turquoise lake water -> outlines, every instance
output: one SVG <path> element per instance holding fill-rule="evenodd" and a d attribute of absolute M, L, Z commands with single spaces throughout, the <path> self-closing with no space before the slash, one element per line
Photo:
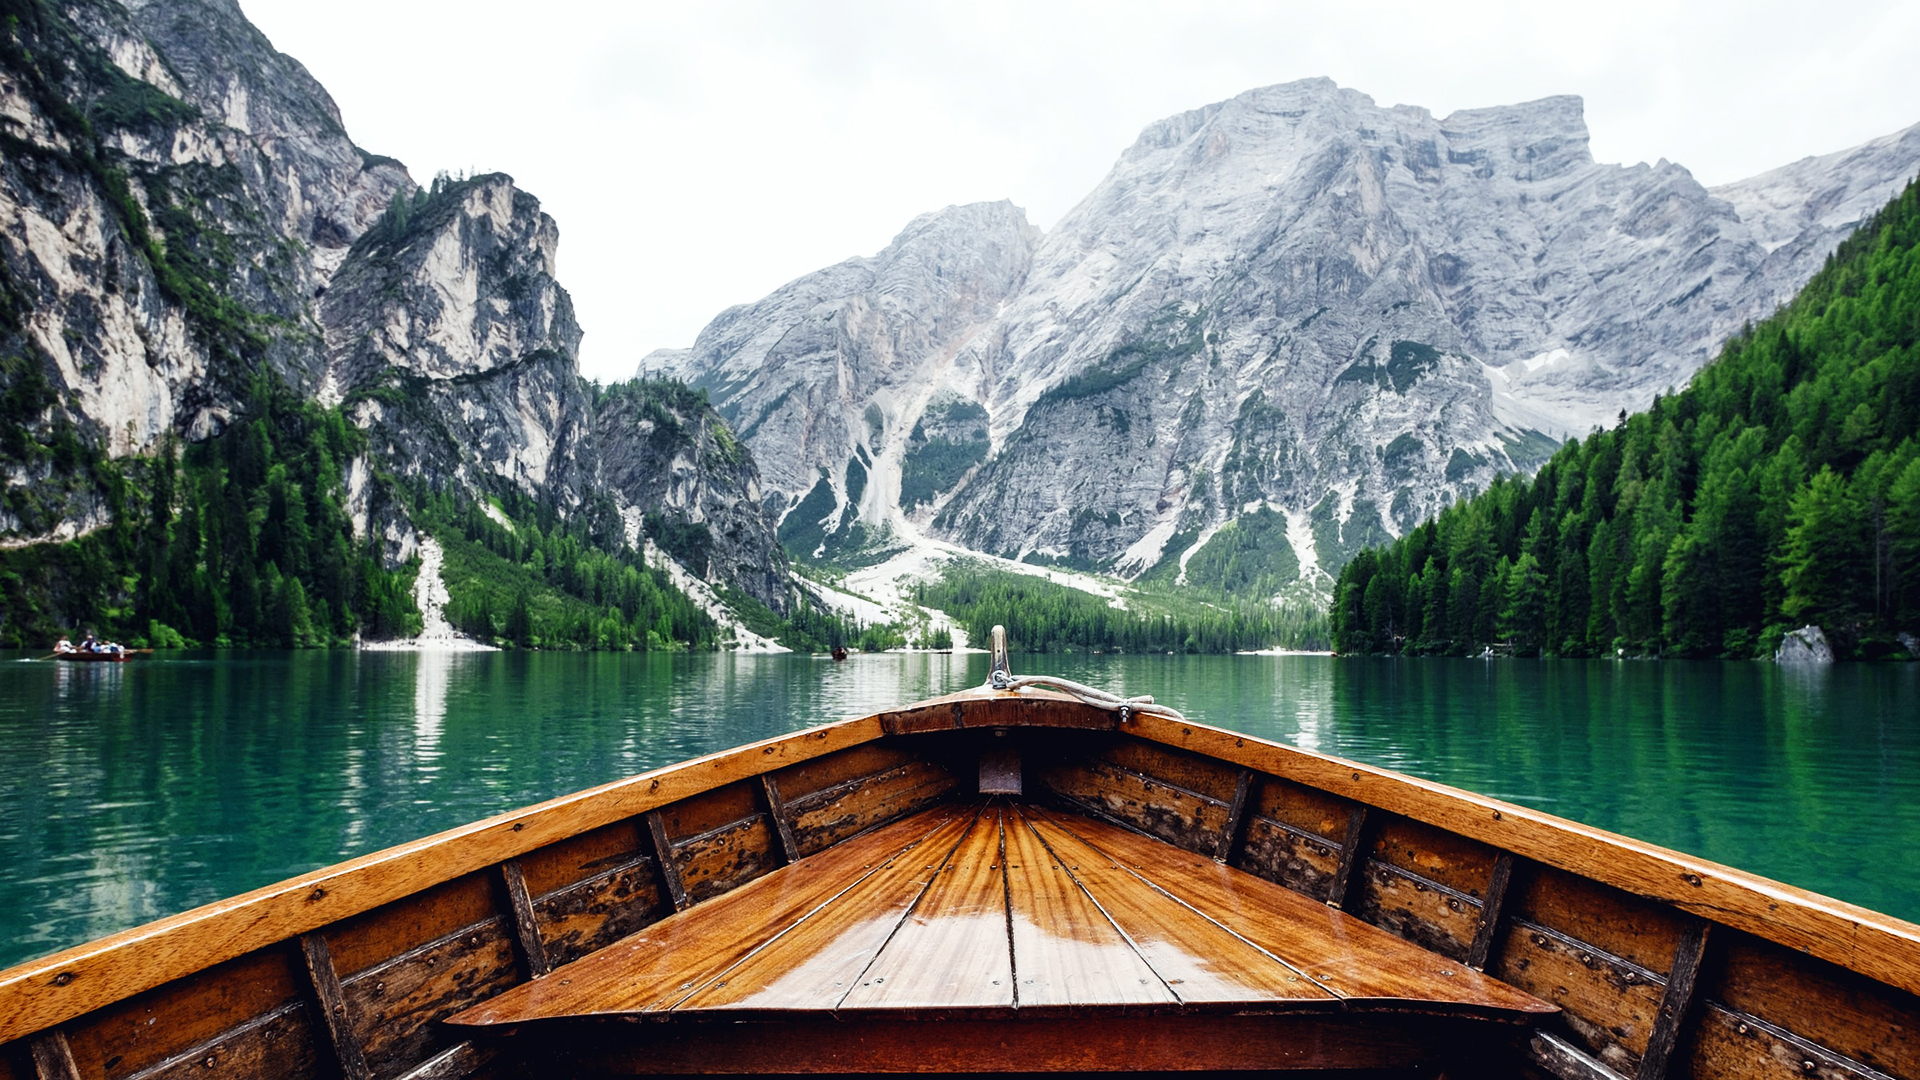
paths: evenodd
<path fill-rule="evenodd" d="M 171 653 L 116 666 L 0 661 L 0 967 L 264 884 L 511 808 L 710 751 L 979 684 L 985 678 L 985 657 L 914 654 L 857 655 L 844 664 L 797 656 L 476 653 Z M 1057 674 L 1127 694 L 1150 693 L 1198 720 L 1448 783 L 1716 860 L 1913 920 L 1920 920 L 1920 665 L 1844 666 L 1815 671 L 1729 663 L 1170 656 L 1015 656 L 1016 672 Z"/>

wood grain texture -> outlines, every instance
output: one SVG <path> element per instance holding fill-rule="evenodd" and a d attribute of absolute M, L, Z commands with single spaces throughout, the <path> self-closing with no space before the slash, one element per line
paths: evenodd
<path fill-rule="evenodd" d="M 1092 897 L 1181 1003 L 1315 1001 L 1333 1006 L 1335 995 L 1304 975 L 1271 958 L 1201 913 L 1144 884 L 1117 852 L 1126 851 L 1131 861 L 1156 862 L 1172 853 L 1222 874 L 1236 873 L 1213 862 L 1209 856 L 1180 852 L 1142 837 L 1139 851 L 1116 845 L 1114 855 L 1093 846 L 1078 834 L 1090 832 L 1106 844 L 1111 837 L 1138 835 L 1080 817 L 1057 819 L 1027 814 L 1023 823 L 1039 838 L 1054 861 L 1047 865 L 1064 868 Z M 1241 874 L 1247 881 L 1265 884 Z M 1061 821 L 1071 822 L 1072 832 Z"/>
<path fill-rule="evenodd" d="M 932 879 L 921 898 L 837 1007 L 842 1010 L 880 1009 L 935 1009 L 1010 1006 L 1014 1003 L 1013 961 L 1007 917 L 1007 880 L 1001 856 L 1003 807 L 997 804 L 986 808 Z"/>
<path fill-rule="evenodd" d="M 371 854 L 76 947 L 0 972 L 0 1044 L 17 1039 L 118 1000 L 274 943 L 285 940 L 555 842 L 737 780 L 877 739 L 882 733 L 878 720 L 871 717 L 810 729 L 603 785 Z"/>
<path fill-rule="evenodd" d="M 103 1075 L 130 1080 L 184 1080 L 188 1078 L 267 1077 L 276 1080 L 335 1080 L 339 1075 L 328 1054 L 316 1042 L 320 1037 L 309 1006 L 302 1004 L 278 1009 L 222 1033 L 217 1039 L 199 1044 L 141 1070 L 123 1075 L 117 1068 Z"/>
<path fill-rule="evenodd" d="M 1239 774 L 1233 794 L 1228 804 L 1227 816 L 1221 827 L 1219 840 L 1214 853 L 1215 860 L 1230 864 L 1244 838 L 1248 813 L 1249 800 L 1256 785 L 1255 774 L 1252 770 L 1242 768 Z"/>
<path fill-rule="evenodd" d="M 399 1080 L 458 1080 L 471 1076 L 491 1063 L 498 1054 L 494 1049 L 478 1047 L 473 1043 L 463 1041 L 452 1046 L 401 1075 Z"/>
<path fill-rule="evenodd" d="M 345 981 L 343 988 L 349 1015 L 355 1019 L 353 1033 L 373 1074 L 390 1076 L 447 1048 L 457 1037 L 438 1023 L 442 1019 L 522 981 L 511 933 L 504 919 L 496 918 L 420 947 Z"/>
<path fill-rule="evenodd" d="M 296 948 L 277 947 L 232 960 L 209 970 L 110 1005 L 62 1026 L 84 1076 L 126 1076 L 223 1037 L 261 1016 L 305 1002 L 307 993 L 303 963 Z M 298 1017 L 303 1024 L 309 1015 L 302 1010 Z"/>
<path fill-rule="evenodd" d="M 549 978 L 516 987 L 449 1020 L 454 1025 L 495 1025 L 525 1022 L 560 1014 L 624 1014 L 668 1010 L 780 936 L 792 930 L 851 887 L 924 845 L 939 846 L 941 829 L 949 829 L 948 845 L 957 840 L 965 825 L 956 808 L 897 823 L 799 862 L 698 907 L 655 923 L 640 933 L 576 961 Z"/>
<path fill-rule="evenodd" d="M 1536 1032 L 1528 1045 L 1528 1057 L 1549 1074 L 1562 1080 L 1627 1080 L 1621 1074 L 1552 1033 Z"/>
<path fill-rule="evenodd" d="M 1072 872 L 1056 860 L 1017 814 L 1004 829 L 1009 904 L 1019 1003 L 1022 1009 L 1092 1004 L 1172 1004 L 1178 1000 L 1075 879 Z"/>
<path fill-rule="evenodd" d="M 1552 1006 L 1442 956 L 1414 946 L 1385 931 L 1286 888 L 1222 866 L 1208 859 L 1169 851 L 1166 846 L 1114 826 L 1092 820 L 1059 818 L 1048 823 L 1099 851 L 1155 891 L 1199 914 L 1340 998 L 1426 1003 L 1481 1015 L 1529 1019 L 1553 1012 Z M 1095 889 L 1095 896 L 1105 902 L 1108 891 Z"/>
<path fill-rule="evenodd" d="M 1191 851 L 1213 853 L 1228 812 L 1228 803 L 1103 761 L 1054 765 L 1040 770 L 1040 782 L 1056 795 L 1091 811 L 1127 823 L 1176 846 Z"/>
<path fill-rule="evenodd" d="M 1232 864 L 1267 880 L 1273 881 L 1317 900 L 1324 900 L 1329 894 L 1339 863 L 1339 844 L 1256 814 L 1249 822 L 1239 856 Z"/>
<path fill-rule="evenodd" d="M 354 1019 L 351 1015 L 325 939 L 319 933 L 302 935 L 299 942 L 317 1008 L 325 1043 L 345 1080 L 371 1080 L 371 1074 L 356 1035 Z"/>
<path fill-rule="evenodd" d="M 59 1030 L 36 1035 L 30 1042 L 30 1053 L 38 1080 L 81 1080 L 81 1075 L 65 1035 Z"/>
<path fill-rule="evenodd" d="M 539 977 L 548 973 L 552 966 L 547 956 L 543 937 L 521 866 L 518 861 L 509 859 L 499 866 L 502 887 L 507 898 L 507 909 L 517 950 L 529 977 Z"/>
<path fill-rule="evenodd" d="M 1374 861 L 1356 886 L 1350 910 L 1370 923 L 1452 960 L 1466 961 L 1479 924 L 1480 906 L 1477 900 L 1397 866 Z"/>
<path fill-rule="evenodd" d="M 662 889 L 675 911 L 684 910 L 691 902 L 684 883 L 674 846 L 668 834 L 660 810 L 654 809 L 642 816 L 646 834 L 649 839 L 651 856 Z"/>
<path fill-rule="evenodd" d="M 1483 970 L 1488 966 L 1504 914 L 1506 899 L 1515 869 L 1516 861 L 1511 854 L 1502 852 L 1491 869 L 1474 938 L 1467 957 L 1468 964 L 1478 970 Z"/>
<path fill-rule="evenodd" d="M 1615 1070 L 1630 1076 L 1636 1071 L 1655 1024 L 1664 989 L 1662 977 L 1589 945 L 1517 919 L 1508 923 L 1500 951 L 1500 962 L 1488 970 L 1503 981 L 1563 1008 L 1562 1021 L 1572 1041 Z"/>
<path fill-rule="evenodd" d="M 914 814 L 949 797 L 959 787 L 954 775 L 932 763 L 916 760 L 875 775 L 859 777 L 805 797 L 788 801 L 796 843 L 803 856 L 809 856 L 880 824 Z"/>
<path fill-rule="evenodd" d="M 868 968 L 923 897 L 954 850 L 973 827 L 975 814 L 951 816 L 917 845 L 880 864 L 825 905 L 699 989 L 674 1008 L 683 1011 L 714 1010 L 831 1010 L 856 988 Z"/>
<path fill-rule="evenodd" d="M 1667 980 L 1658 1016 L 1635 1080 L 1665 1080 L 1682 1030 L 1693 1009 L 1697 982 L 1709 940 L 1710 924 L 1695 922 L 1684 929 Z"/>
<path fill-rule="evenodd" d="M 607 869 L 572 886 L 551 892 L 533 902 L 549 956 L 556 966 L 570 962 L 610 944 L 671 913 L 671 906 L 661 892 L 652 859 L 646 857 Z"/>
<path fill-rule="evenodd" d="M 1825 961 L 1797 954 L 1777 945 L 1739 934 L 1718 934 L 1714 960 L 1704 977 L 1703 990 L 1725 1007 L 1802 1034 L 1840 1055 L 1895 1076 L 1920 1077 L 1920 998 L 1876 983 Z"/>
<path fill-rule="evenodd" d="M 802 857 L 792 829 L 790 818 L 778 782 L 773 774 L 762 774 L 760 778 L 761 791 L 766 811 L 776 830 L 783 866 Z"/>
<path fill-rule="evenodd" d="M 1710 1005 L 1703 1010 L 1687 1056 L 1685 1075 L 1694 1080 L 1893 1080 L 1895 1076 L 1801 1038 L 1787 1030 L 1746 1015 Z M 1913 1074 L 1897 1074 L 1903 1080 Z"/>
<path fill-rule="evenodd" d="M 1724 866 L 1535 811 L 1423 780 L 1202 725 L 1145 714 L 1133 718 L 1126 729 L 1139 737 L 1240 764 L 1439 827 L 1500 849 L 1672 905 L 1699 916 L 1861 971 L 1908 992 L 1920 992 L 1920 926 Z"/>

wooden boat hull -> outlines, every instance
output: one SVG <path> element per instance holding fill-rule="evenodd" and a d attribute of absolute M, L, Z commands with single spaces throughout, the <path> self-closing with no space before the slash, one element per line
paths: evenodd
<path fill-rule="evenodd" d="M 53 658 L 57 660 L 72 662 L 97 663 L 118 663 L 131 661 L 134 654 L 129 652 L 117 653 L 76 653 L 56 654 Z"/>
<path fill-rule="evenodd" d="M 1473 1068 L 1475 1076 L 1920 1077 L 1920 927 L 1742 872 L 1441 785 L 1185 721 L 1104 711 L 1054 694 L 975 691 L 781 737 L 574 794 L 371 855 L 0 972 L 0 1080 L 33 1076 L 135 1078 L 218 1071 L 243 1076 L 388 1078 L 579 1071 L 936 1070 L 1196 1068 L 1402 1066 Z M 1029 801 L 1124 827 L 1196 859 L 1272 883 L 1560 1008 L 1468 1048 L 1448 1047 L 1419 1014 L 1389 1028 L 1349 1011 L 1291 1016 L 1262 1029 L 1229 1012 L 1096 1013 L 1055 1031 L 1005 1016 L 943 1019 L 944 1028 L 892 1015 L 793 1028 L 752 1058 L 728 1053 L 745 1030 L 613 1022 L 605 1040 L 577 1035 L 523 1058 L 525 1044 L 447 1022 L 536 978 L 567 979 L 568 966 L 806 859 L 948 802 L 976 799 L 982 758 L 1013 753 Z M 1332 1056 L 1288 1061 L 1274 1047 L 1312 1043 Z M 1377 1061 L 1362 1055 L 1403 1043 L 1408 1053 Z"/>

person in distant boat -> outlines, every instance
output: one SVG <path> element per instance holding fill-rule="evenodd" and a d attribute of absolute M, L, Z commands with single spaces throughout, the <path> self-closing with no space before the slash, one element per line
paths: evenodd
<path fill-rule="evenodd" d="M 74 652 L 75 648 L 72 642 L 66 634 L 62 634 L 56 644 L 54 650 L 56 654 L 70 654 Z"/>
<path fill-rule="evenodd" d="M 95 653 L 100 651 L 100 643 L 93 631 L 89 628 L 85 632 L 79 647 L 79 651 L 87 653 Z"/>

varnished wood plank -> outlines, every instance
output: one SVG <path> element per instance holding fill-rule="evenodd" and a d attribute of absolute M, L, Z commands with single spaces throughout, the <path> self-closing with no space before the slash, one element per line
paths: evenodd
<path fill-rule="evenodd" d="M 980 814 L 906 918 L 839 1004 L 840 1009 L 906 1008 L 923 1009 L 1011 1006 L 1014 1002 L 1014 978 L 1008 918 L 1006 870 L 1001 856 L 1003 807 L 995 803 Z"/>
<path fill-rule="evenodd" d="M 790 864 L 801 857 L 800 852 L 777 780 L 772 773 L 761 774 L 760 783 L 767 814 L 774 823 L 784 863 Z"/>
<path fill-rule="evenodd" d="M 869 717 L 805 730 L 591 788 L 351 860 L 73 948 L 0 972 L 0 1043 L 20 1038 L 117 1000 L 298 935 L 555 842 L 737 780 L 872 741 L 883 734 L 876 718 Z"/>
<path fill-rule="evenodd" d="M 861 981 L 861 976 L 913 909 L 974 823 L 974 814 L 951 817 L 917 846 L 890 859 L 791 928 L 699 988 L 675 1008 L 679 1011 L 724 1010 L 824 1010 L 833 1008 Z"/>
<path fill-rule="evenodd" d="M 1743 930 L 1873 976 L 1908 992 L 1920 992 L 1920 926 L 1748 873 L 1536 811 L 1425 780 L 1188 721 L 1143 714 L 1128 725 L 1131 733 L 1160 743 L 1210 755 L 1449 830 L 1521 856 L 1674 905 L 1706 919 Z"/>
<path fill-rule="evenodd" d="M 347 1010 L 347 1003 L 325 939 L 318 932 L 300 936 L 300 946 L 326 1040 L 336 1062 L 346 1080 L 371 1080 L 371 1074 Z"/>
<path fill-rule="evenodd" d="M 1366 844 L 1368 831 L 1369 809 L 1363 805 L 1354 807 L 1350 812 L 1343 839 L 1339 862 L 1326 901 L 1329 906 L 1349 911 L 1356 897 L 1356 878 L 1367 857 Z"/>
<path fill-rule="evenodd" d="M 1070 802 L 1128 824 L 1185 849 L 1212 854 L 1228 808 L 1227 802 L 1105 762 L 1071 762 L 1042 770 L 1039 778 L 1047 787 Z"/>
<path fill-rule="evenodd" d="M 1071 872 L 1057 861 L 1016 811 L 1003 829 L 1018 1001 L 1021 1008 L 1104 1004 L 1172 1004 L 1177 998 L 1075 880 Z"/>
<path fill-rule="evenodd" d="M 885 822 L 916 813 L 944 799 L 959 786 L 952 773 L 926 761 L 912 761 L 880 774 L 865 776 L 788 803 L 796 844 L 803 855 L 810 855 Z"/>
<path fill-rule="evenodd" d="M 551 970 L 537 918 L 521 866 L 517 860 L 509 859 L 502 863 L 499 869 L 504 890 L 508 900 L 508 913 L 520 959 L 530 977 L 543 976 Z"/>
<path fill-rule="evenodd" d="M 30 1041 L 30 1052 L 38 1080 L 81 1080 L 79 1069 L 64 1033 L 54 1030 L 37 1036 Z"/>
<path fill-rule="evenodd" d="M 1493 865 L 1483 897 L 1478 927 L 1466 961 L 1473 969 L 1485 971 L 1497 937 L 1504 906 L 1514 869 L 1514 857 L 1509 853 L 1502 852 Z"/>
<path fill-rule="evenodd" d="M 1255 782 L 1255 775 L 1252 770 L 1242 768 L 1239 773 L 1234 792 L 1229 804 L 1226 818 L 1221 827 L 1220 838 L 1214 853 L 1215 859 L 1223 863 L 1231 862 L 1244 838 L 1249 801 Z"/>
<path fill-rule="evenodd" d="M 1693 1008 L 1696 984 L 1709 938 L 1709 925 L 1703 922 L 1695 922 L 1686 927 L 1678 944 L 1661 1003 L 1660 1011 L 1636 1076 L 1638 1080 L 1664 1080 L 1682 1028 Z"/>
<path fill-rule="evenodd" d="M 1482 1015 L 1513 1014 L 1519 1018 L 1553 1011 L 1550 1005 L 1517 990 L 1291 890 L 1098 821 L 1060 816 L 1052 823 L 1104 855 L 1138 879 L 1138 888 L 1150 888 L 1208 920 L 1341 998 L 1430 1003 Z"/>
<path fill-rule="evenodd" d="M 1181 1002 L 1233 1002 L 1318 1001 L 1332 1005 L 1335 995 L 1301 973 L 1282 964 L 1201 914 L 1148 885 L 1114 858 L 1092 846 L 1056 821 L 1029 814 L 1023 823 L 1035 833 L 1056 865 L 1066 870 L 1122 932 L 1153 971 Z M 1143 838 L 1144 843 L 1155 844 L 1155 860 L 1172 853 L 1226 874 L 1234 873 L 1209 859 Z M 1077 827 L 1093 825 L 1088 819 L 1065 818 Z M 1100 825 L 1115 834 L 1136 835 L 1109 825 Z"/>
<path fill-rule="evenodd" d="M 647 833 L 650 840 L 655 867 L 660 877 L 662 886 L 676 911 L 683 910 L 689 905 L 689 899 L 671 841 L 668 836 L 660 810 L 651 810 L 644 817 Z"/>
<path fill-rule="evenodd" d="M 580 959 L 546 979 L 519 986 L 448 1020 L 453 1025 L 511 1024 L 554 1016 L 640 1013 L 668 1009 L 884 866 L 934 840 L 939 830 L 958 819 L 960 808 L 949 807 L 889 826 L 806 859 L 681 914 L 661 920 L 637 934 Z"/>
<path fill-rule="evenodd" d="M 127 1076 L 128 1080 L 201 1080 L 209 1076 L 266 1077 L 276 1080 L 338 1080 L 339 1074 L 329 1052 L 321 1047 L 326 1035 L 313 1020 L 311 1003 L 302 1003 L 277 1009 L 226 1031 L 214 1040 L 203 1042 L 140 1069 L 125 1073 L 127 1063 L 83 1075 Z"/>

